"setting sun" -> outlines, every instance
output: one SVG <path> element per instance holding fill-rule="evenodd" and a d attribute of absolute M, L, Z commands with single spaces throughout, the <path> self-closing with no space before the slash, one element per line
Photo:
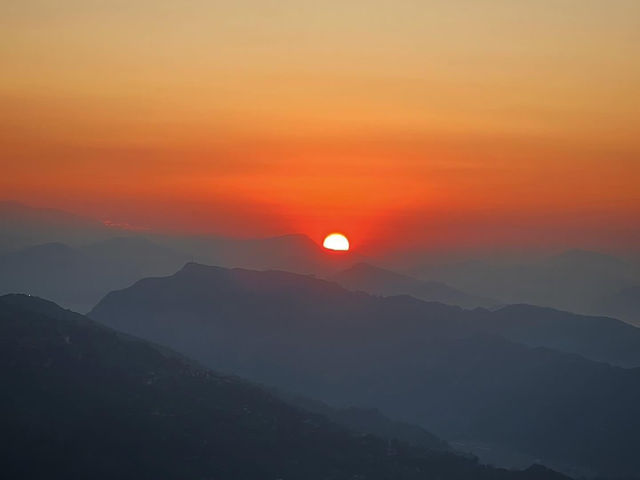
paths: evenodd
<path fill-rule="evenodd" d="M 343 235 L 339 233 L 332 233 L 325 238 L 323 244 L 324 248 L 332 250 L 341 251 L 349 251 L 349 242 L 347 238 Z"/>

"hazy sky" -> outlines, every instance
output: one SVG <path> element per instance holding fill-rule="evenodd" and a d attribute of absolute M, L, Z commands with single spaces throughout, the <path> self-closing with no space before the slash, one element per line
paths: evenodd
<path fill-rule="evenodd" d="M 0 90 L 0 197 L 156 228 L 242 235 L 267 235 L 300 231 L 316 238 L 335 229 L 348 233 L 354 246 L 415 245 L 439 246 L 572 244 L 624 249 L 640 243 L 640 2 L 636 0 L 280 1 L 14 1 L 0 4 Z"/>

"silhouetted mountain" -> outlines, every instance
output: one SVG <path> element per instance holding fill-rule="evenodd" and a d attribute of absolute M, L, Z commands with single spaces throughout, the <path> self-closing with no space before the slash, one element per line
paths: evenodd
<path fill-rule="evenodd" d="M 470 295 L 440 282 L 419 280 L 412 277 L 364 263 L 357 263 L 350 268 L 328 277 L 348 289 L 382 295 L 398 295 L 405 294 L 429 301 L 435 301 L 465 307 L 489 307 L 496 306 L 498 302 Z"/>
<path fill-rule="evenodd" d="M 87 311 L 110 290 L 124 287 L 143 277 L 155 275 L 166 275 L 174 272 L 187 260 L 185 256 L 141 237 L 114 238 L 81 247 L 72 247 L 58 243 L 45 244 L 27 248 L 0 256 L 0 293 L 26 293 L 50 298 L 61 304 L 82 311 Z"/>
<path fill-rule="evenodd" d="M 295 479 L 413 479 L 560 480 L 568 478 L 536 465 L 521 473 L 479 466 L 475 460 L 441 452 L 431 452 L 371 436 L 354 434 L 317 415 L 289 406 L 263 390 L 235 378 L 221 376 L 167 350 L 98 325 L 83 316 L 66 311 L 49 302 L 21 295 L 0 296 L 0 369 L 4 392 L 0 399 L 2 434 L 0 454 L 3 478 L 130 479 Z"/>
<path fill-rule="evenodd" d="M 466 310 L 437 303 L 428 303 L 409 297 L 377 297 L 348 291 L 333 283 L 284 272 L 259 272 L 188 264 L 172 277 L 145 279 L 126 289 L 108 294 L 90 314 L 101 322 L 172 347 L 214 367 L 337 405 L 354 405 L 379 408 L 386 415 L 426 427 L 447 440 L 493 444 L 542 459 L 544 464 L 578 472 L 587 469 L 603 473 L 632 474 L 640 472 L 636 446 L 640 443 L 640 369 L 627 370 L 548 349 L 530 348 L 483 331 L 499 330 L 510 312 L 516 315 L 511 321 L 517 322 L 521 307 L 500 311 Z M 545 315 L 546 309 L 537 309 L 535 314 Z M 580 318 L 570 315 L 570 323 Z M 552 312 L 556 322 L 560 313 Z"/>
<path fill-rule="evenodd" d="M 517 263 L 507 262 L 503 263 L 483 261 L 473 261 L 416 267 L 412 268 L 413 273 L 421 278 L 442 280 L 455 287 L 472 294 L 498 299 L 504 303 L 525 303 L 551 307 L 578 313 L 614 316 L 630 323 L 640 324 L 640 309 L 636 309 L 633 303 L 626 308 L 620 309 L 608 299 L 620 292 L 640 284 L 640 267 L 632 262 L 599 253 L 580 250 L 571 250 L 564 253 L 535 261 Z"/>

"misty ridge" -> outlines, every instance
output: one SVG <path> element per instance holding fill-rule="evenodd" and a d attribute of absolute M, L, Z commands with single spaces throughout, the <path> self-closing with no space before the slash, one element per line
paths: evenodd
<path fill-rule="evenodd" d="M 493 308 L 508 304 L 521 303 L 550 307 L 582 314 L 609 316 L 640 325 L 640 258 L 623 259 L 599 253 L 579 250 L 515 260 L 478 257 L 459 260 L 455 257 L 449 260 L 417 253 L 411 257 L 391 255 L 371 259 L 351 252 L 347 255 L 328 255 L 320 246 L 305 235 L 295 234 L 259 239 L 243 239 L 203 236 L 173 236 L 111 228 L 98 221 L 57 210 L 36 208 L 10 202 L 0 202 L 0 293 L 23 292 L 42 296 L 86 313 L 109 291 L 126 287 L 140 278 L 174 273 L 187 262 L 262 270 L 273 269 L 313 275 L 335 281 L 349 289 L 384 295 L 408 294 L 417 298 L 470 308 L 479 307 Z"/>
<path fill-rule="evenodd" d="M 640 478 L 640 331 L 638 262 L 600 253 L 574 250 L 523 261 L 489 261 L 483 257 L 451 262 L 419 256 L 411 260 L 326 251 L 310 238 L 297 234 L 261 239 L 180 236 L 122 230 L 64 212 L 4 202 L 0 206 L 0 300 L 3 364 L 5 428 L 4 462 L 14 478 L 40 478 L 47 474 L 69 478 L 303 478 L 307 479 L 396 478 L 489 479 Z"/>

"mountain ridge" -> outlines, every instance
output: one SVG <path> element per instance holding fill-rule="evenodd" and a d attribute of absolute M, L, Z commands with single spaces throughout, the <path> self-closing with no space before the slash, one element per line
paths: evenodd
<path fill-rule="evenodd" d="M 466 308 L 481 307 L 495 307 L 499 302 L 490 299 L 475 297 L 442 282 L 432 281 L 423 281 L 410 276 L 399 273 L 364 262 L 357 262 L 349 268 L 328 277 L 328 279 L 334 281 L 351 290 L 359 290 L 374 294 L 391 295 L 407 294 L 428 301 L 438 301 L 443 303 L 461 306 Z"/>

